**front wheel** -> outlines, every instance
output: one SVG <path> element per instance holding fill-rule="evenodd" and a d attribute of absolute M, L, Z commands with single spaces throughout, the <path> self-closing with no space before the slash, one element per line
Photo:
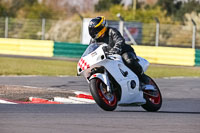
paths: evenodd
<path fill-rule="evenodd" d="M 152 78 L 148 77 L 149 79 L 149 84 L 155 87 L 156 91 L 151 92 L 153 91 L 144 90 L 144 97 L 146 101 L 146 104 L 142 105 L 142 107 L 146 110 L 151 112 L 155 112 L 159 110 L 161 108 L 162 104 L 162 96 L 160 91 L 159 88 L 155 82 Z"/>
<path fill-rule="evenodd" d="M 107 91 L 107 87 L 104 82 L 101 82 L 103 81 L 97 78 L 93 78 L 95 79 L 91 79 L 90 82 L 89 87 L 90 85 L 90 91 L 96 103 L 103 109 L 107 111 L 112 111 L 116 109 L 117 105 L 117 98 L 115 93 L 113 92 L 109 92 Z"/>

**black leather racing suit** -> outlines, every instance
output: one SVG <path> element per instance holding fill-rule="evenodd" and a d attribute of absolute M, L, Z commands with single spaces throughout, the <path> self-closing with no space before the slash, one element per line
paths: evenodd
<path fill-rule="evenodd" d="M 94 43 L 102 42 L 108 44 L 108 49 L 110 53 L 115 54 L 120 54 L 122 57 L 124 62 L 132 71 L 136 73 L 136 74 L 142 82 L 146 83 L 148 82 L 146 77 L 143 72 L 143 70 L 139 63 L 138 64 L 138 60 L 133 48 L 125 43 L 125 40 L 117 29 L 111 27 L 107 27 L 107 31 L 105 32 L 104 36 L 97 39 L 91 39 L 89 44 Z"/>

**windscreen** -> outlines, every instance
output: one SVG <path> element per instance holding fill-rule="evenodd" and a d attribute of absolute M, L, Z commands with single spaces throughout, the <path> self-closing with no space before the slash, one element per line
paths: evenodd
<path fill-rule="evenodd" d="M 85 51 L 82 56 L 83 57 L 87 55 L 96 50 L 99 46 L 99 44 L 93 43 L 94 44 L 90 44 Z"/>

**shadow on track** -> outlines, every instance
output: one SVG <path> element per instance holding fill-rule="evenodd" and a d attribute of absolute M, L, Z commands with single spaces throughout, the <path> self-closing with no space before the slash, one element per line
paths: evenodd
<path fill-rule="evenodd" d="M 180 111 L 160 111 L 157 113 L 169 113 L 182 114 L 200 114 L 200 112 L 193 112 L 187 111 L 189 112 L 184 111 L 186 112 Z"/>
<path fill-rule="evenodd" d="M 144 113 L 144 112 L 147 113 L 162 113 L 175 114 L 200 114 L 200 112 L 192 112 L 188 111 L 190 112 L 184 111 L 163 111 L 153 112 L 141 111 L 127 110 L 118 110 L 115 112 L 131 112 Z"/>

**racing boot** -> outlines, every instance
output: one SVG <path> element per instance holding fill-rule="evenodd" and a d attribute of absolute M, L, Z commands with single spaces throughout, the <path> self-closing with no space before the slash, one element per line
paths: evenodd
<path fill-rule="evenodd" d="M 149 84 L 149 80 L 148 76 L 144 74 L 143 68 L 141 66 L 138 62 L 139 61 L 136 61 L 132 62 L 132 65 L 130 67 L 132 71 L 136 74 L 141 82 L 145 84 Z"/>
<path fill-rule="evenodd" d="M 154 86 L 149 84 L 150 82 L 150 81 L 149 77 L 145 74 L 144 73 L 143 69 L 142 68 L 139 64 L 138 62 L 138 66 L 137 69 L 134 70 L 134 71 L 138 77 L 140 81 L 141 85 L 141 88 L 143 91 L 146 90 L 156 91 Z"/>
<path fill-rule="evenodd" d="M 145 76 L 144 72 L 139 79 L 140 79 L 141 83 L 141 88 L 143 91 L 146 90 L 155 92 L 156 90 L 154 86 L 150 84 L 150 80 L 146 74 Z"/>

